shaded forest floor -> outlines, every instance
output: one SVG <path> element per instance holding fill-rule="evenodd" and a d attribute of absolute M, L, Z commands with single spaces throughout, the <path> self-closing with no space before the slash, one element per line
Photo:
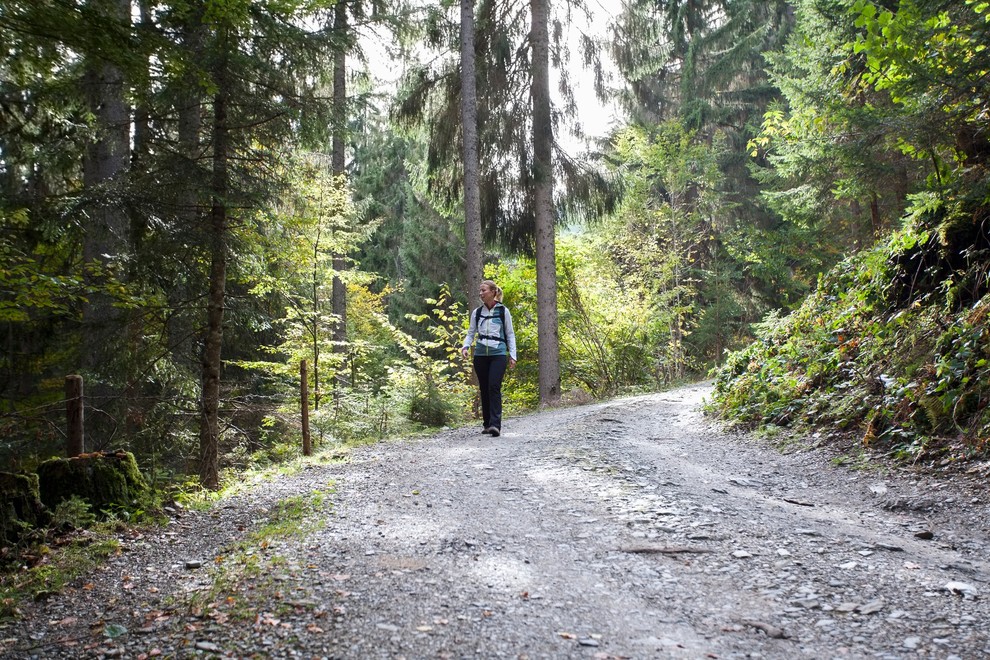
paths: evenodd
<path fill-rule="evenodd" d="M 691 385 L 675 391 L 507 419 L 497 440 L 470 428 L 356 448 L 345 461 L 315 465 L 249 490 L 205 512 L 178 512 L 167 527 L 129 532 L 121 540 L 125 551 L 49 600 L 24 605 L 24 618 L 0 629 L 0 656 L 7 658 L 153 657 L 404 658 L 730 658 L 913 657 L 968 658 L 989 654 L 990 520 L 983 481 L 969 475 L 939 476 L 863 463 L 843 468 L 822 450 L 777 451 L 749 436 L 724 433 L 698 410 L 709 388 Z"/>

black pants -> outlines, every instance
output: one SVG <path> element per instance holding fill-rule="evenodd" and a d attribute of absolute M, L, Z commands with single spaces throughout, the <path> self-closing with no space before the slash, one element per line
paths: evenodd
<path fill-rule="evenodd" d="M 484 427 L 501 429 L 502 405 L 501 387 L 508 363 L 508 355 L 482 356 L 475 355 L 473 362 L 475 372 L 478 378 Z"/>

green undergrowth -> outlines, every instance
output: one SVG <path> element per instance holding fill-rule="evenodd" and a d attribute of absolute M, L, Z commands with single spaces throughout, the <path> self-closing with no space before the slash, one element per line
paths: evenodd
<path fill-rule="evenodd" d="M 42 600 L 60 592 L 70 583 L 101 565 L 106 559 L 119 551 L 120 543 L 114 536 L 102 530 L 97 530 L 75 535 L 62 541 L 58 547 L 39 546 L 37 550 L 42 556 L 38 563 L 21 571 L 5 575 L 0 582 L 0 620 L 19 616 L 21 603 L 28 599 Z"/>
<path fill-rule="evenodd" d="M 9 547 L 3 549 L 4 570 L 0 574 L 0 621 L 20 617 L 23 602 L 33 600 L 42 600 L 60 592 L 68 585 L 82 578 L 100 565 L 109 557 L 119 552 L 121 546 L 118 535 L 127 525 L 123 520 L 112 517 L 98 522 L 86 502 L 73 498 L 62 503 L 54 512 L 51 530 L 44 534 L 38 532 L 33 540 L 14 554 Z M 67 529 L 72 531 L 64 533 L 56 532 Z"/>
<path fill-rule="evenodd" d="M 977 213 L 970 224 L 941 222 L 938 232 L 908 227 L 887 240 L 844 261 L 822 278 L 818 287 L 797 310 L 786 316 L 772 315 L 756 328 L 756 340 L 746 348 L 732 354 L 716 372 L 711 411 L 750 428 L 784 427 L 794 431 L 844 439 L 853 452 L 867 448 L 906 462 L 931 461 L 944 465 L 958 461 L 990 458 L 990 346 L 988 278 L 990 259 L 987 236 Z"/>
<path fill-rule="evenodd" d="M 218 502 L 263 486 L 281 477 L 293 475 L 310 467 L 335 463 L 346 460 L 352 448 L 365 443 L 359 441 L 353 441 L 348 443 L 327 448 L 308 457 L 299 455 L 279 461 L 262 461 L 253 463 L 244 468 L 227 470 L 222 473 L 220 490 L 212 491 L 204 489 L 194 480 L 177 487 L 173 495 L 174 499 L 184 507 L 195 510 L 208 510 Z"/>
<path fill-rule="evenodd" d="M 276 609 L 284 602 L 285 607 L 292 607 L 292 594 L 287 591 L 287 582 L 293 582 L 292 578 L 306 571 L 310 567 L 293 565 L 279 551 L 286 542 L 302 539 L 326 525 L 324 514 L 328 497 L 333 493 L 333 484 L 328 484 L 326 488 L 282 500 L 271 510 L 264 524 L 251 531 L 214 559 L 211 569 L 211 586 L 206 590 L 190 594 L 184 605 L 192 614 L 221 621 L 231 618 L 246 620 L 259 616 L 261 612 Z"/>
<path fill-rule="evenodd" d="M 121 549 L 120 537 L 141 526 L 160 524 L 162 518 L 157 510 L 153 512 L 105 512 L 102 521 L 91 511 L 91 506 L 77 497 L 61 503 L 55 510 L 48 526 L 33 531 L 18 544 L 0 548 L 0 621 L 19 618 L 25 602 L 46 598 L 62 591 L 66 586 L 82 580 Z M 268 550 L 273 542 L 306 534 L 321 523 L 310 516 L 322 505 L 329 488 L 280 502 L 267 522 L 246 536 L 244 541 L 225 555 L 227 570 L 218 571 L 218 581 L 225 584 L 239 575 L 250 573 L 252 564 L 267 570 L 278 563 Z M 216 492 L 203 489 L 193 482 L 178 486 L 166 497 L 186 509 L 206 510 L 231 497 L 264 486 L 280 476 L 294 474 L 311 466 L 346 460 L 348 447 L 333 447 L 309 457 L 298 457 L 282 462 L 267 462 L 242 471 L 225 473 L 222 488 Z"/>

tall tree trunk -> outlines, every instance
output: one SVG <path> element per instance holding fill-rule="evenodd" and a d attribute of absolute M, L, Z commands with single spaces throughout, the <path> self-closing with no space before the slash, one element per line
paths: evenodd
<path fill-rule="evenodd" d="M 685 253 L 678 219 L 683 221 L 689 212 L 687 199 L 682 200 L 680 194 L 674 191 L 670 191 L 670 227 L 667 238 L 670 242 L 670 254 L 672 259 L 671 288 L 673 292 L 672 307 L 674 312 L 671 318 L 669 326 L 670 332 L 670 358 L 671 366 L 668 372 L 673 381 L 677 381 L 683 377 L 685 369 L 685 358 L 683 348 L 683 338 L 684 314 L 682 306 L 683 283 L 682 266 L 690 257 Z"/>
<path fill-rule="evenodd" d="M 144 99 L 134 107 L 133 152 L 131 159 L 132 168 L 136 170 L 140 167 L 145 167 L 151 145 L 151 119 L 149 106 L 146 96 L 150 91 L 142 88 L 140 96 Z M 138 0 L 139 29 L 150 32 L 154 27 L 154 19 L 150 0 Z M 142 232 L 145 224 L 141 222 L 131 229 L 136 233 Z M 139 219 L 135 217 L 133 222 L 138 223 Z M 151 69 L 152 63 L 148 62 L 148 68 Z M 136 237 L 135 242 L 140 241 Z"/>
<path fill-rule="evenodd" d="M 83 259 L 88 264 L 97 264 L 102 270 L 129 248 L 128 220 L 115 189 L 127 170 L 130 156 L 129 132 L 130 126 L 129 109 L 125 100 L 124 76 L 122 70 L 114 64 L 90 55 L 85 76 L 85 85 L 89 109 L 95 118 L 97 133 L 96 139 L 87 146 L 83 162 L 83 184 L 90 199 L 83 243 Z M 115 358 L 123 347 L 124 334 L 120 331 L 125 327 L 120 310 L 113 307 L 111 297 L 100 288 L 106 283 L 107 274 L 106 270 L 88 278 L 88 284 L 96 289 L 88 294 L 88 302 L 83 308 L 82 366 L 87 376 L 87 395 L 95 409 L 106 411 L 107 415 L 89 415 L 90 435 L 98 445 L 111 439 L 109 435 L 116 426 L 116 413 L 108 409 L 114 396 L 110 383 L 113 378 Z M 130 22 L 130 0 L 90 0 L 88 8 L 113 23 L 124 25 Z"/>
<path fill-rule="evenodd" d="M 132 148 L 129 166 L 132 172 L 139 174 L 149 167 L 152 142 L 150 99 L 150 89 L 146 86 L 134 86 L 134 96 L 138 99 L 133 108 Z M 137 392 L 140 380 L 138 360 L 131 358 L 127 374 L 124 394 L 125 422 L 125 437 L 129 439 L 137 437 L 141 429 L 141 404 Z M 145 213 L 129 213 L 129 250 L 132 255 L 127 272 L 127 279 L 134 282 L 139 276 L 139 271 L 144 255 L 142 250 L 148 228 Z M 146 330 L 144 315 L 136 310 L 130 310 L 126 312 L 128 333 L 128 354 L 136 357 L 141 350 L 143 337 Z M 143 32 L 149 32 L 154 29 L 154 17 L 150 0 L 138 0 L 138 29 Z M 149 59 L 145 65 L 150 70 L 155 64 Z"/>
<path fill-rule="evenodd" d="M 313 266 L 311 275 L 312 279 L 311 288 L 313 317 L 311 327 L 307 329 L 311 333 L 313 370 L 314 409 L 319 410 L 321 394 L 319 366 L 321 357 L 320 346 L 320 334 L 321 328 L 319 311 L 322 304 L 320 293 L 320 276 L 322 268 L 320 257 L 320 244 L 322 236 L 322 227 L 318 224 L 317 231 L 317 236 L 313 246 Z"/>
<path fill-rule="evenodd" d="M 477 114 L 477 91 L 475 57 L 475 45 L 474 0 L 461 0 L 460 42 L 461 46 L 461 109 L 463 149 L 466 263 L 464 286 L 469 310 L 483 278 L 483 253 L 480 198 Z"/>
<path fill-rule="evenodd" d="M 201 63 L 205 58 L 206 27 L 203 22 L 204 9 L 201 1 L 190 2 L 190 11 L 181 28 L 181 40 L 183 55 L 189 62 L 179 83 L 177 115 L 177 134 L 181 168 L 178 177 L 176 220 L 183 231 L 192 233 L 205 223 L 204 184 L 201 175 L 200 160 L 204 157 L 202 141 L 204 94 L 201 81 Z M 170 314 L 167 323 L 169 344 L 178 359 L 190 359 L 195 353 L 191 343 L 196 334 L 195 326 L 200 322 L 190 312 Z M 170 309 L 183 310 L 193 307 L 190 302 L 194 297 L 188 279 L 178 278 L 168 292 Z"/>
<path fill-rule="evenodd" d="M 871 193 L 871 203 L 870 207 L 871 215 L 871 224 L 874 238 L 879 238 L 883 233 L 885 229 L 883 219 L 880 212 L 879 195 L 875 191 Z"/>
<path fill-rule="evenodd" d="M 560 400 L 561 392 L 555 251 L 555 226 L 553 206 L 553 169 L 552 156 L 553 136 L 549 84 L 549 0 L 531 0 L 532 94 L 533 109 L 534 187 L 537 278 L 539 393 L 541 406 L 554 405 Z"/>
<path fill-rule="evenodd" d="M 210 245 L 211 261 L 207 307 L 207 327 L 202 357 L 202 385 L 200 439 L 200 480 L 203 487 L 213 490 L 219 488 L 219 416 L 221 369 L 226 270 L 227 195 L 229 190 L 228 165 L 230 156 L 229 130 L 227 114 L 230 94 L 226 59 L 219 64 L 215 82 L 217 89 L 214 99 L 213 118 L 213 169 L 211 185 L 212 199 L 210 218 Z M 229 39 L 221 38 L 220 49 L 224 53 Z"/>
<path fill-rule="evenodd" d="M 347 45 L 350 41 L 348 33 L 347 2 L 340 0 L 334 8 L 334 31 L 339 39 L 339 45 L 334 54 L 333 71 L 333 128 L 331 166 L 335 178 L 345 175 L 345 141 L 347 125 L 346 62 Z M 346 268 L 346 255 L 342 253 L 335 253 L 331 256 L 334 275 L 332 283 L 332 310 L 336 320 L 333 333 L 333 345 L 335 354 L 344 354 L 346 350 L 346 287 L 341 275 Z M 346 370 L 340 367 L 337 372 L 336 383 L 338 387 L 343 384 Z M 314 362 L 314 374 L 318 374 L 319 365 Z"/>

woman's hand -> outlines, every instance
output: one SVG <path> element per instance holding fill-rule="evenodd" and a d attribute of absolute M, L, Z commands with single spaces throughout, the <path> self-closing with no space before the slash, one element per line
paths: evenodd
<path fill-rule="evenodd" d="M 512 358 L 510 358 L 508 364 L 510 369 L 514 369 L 516 365 L 516 360 Z"/>
<path fill-rule="evenodd" d="M 469 357 L 469 349 L 466 347 L 462 347 L 461 352 L 463 358 L 466 359 Z"/>

